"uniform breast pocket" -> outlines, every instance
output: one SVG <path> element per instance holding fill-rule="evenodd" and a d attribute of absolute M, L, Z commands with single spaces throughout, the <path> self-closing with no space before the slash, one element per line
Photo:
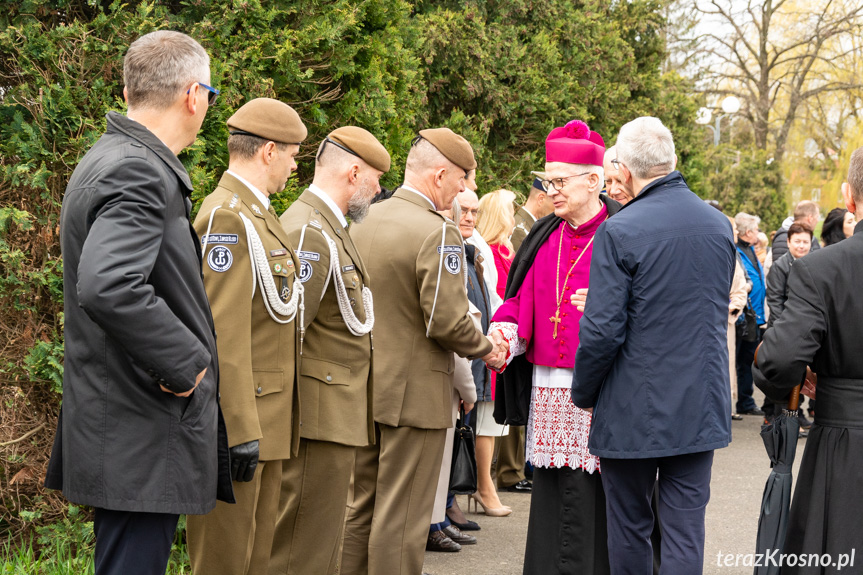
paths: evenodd
<path fill-rule="evenodd" d="M 284 370 L 280 369 L 260 369 L 252 371 L 256 397 L 259 397 L 283 391 L 284 385 Z"/>
<path fill-rule="evenodd" d="M 287 302 L 292 295 L 295 272 L 295 267 L 291 258 L 286 255 L 275 257 L 271 257 L 268 259 L 270 271 L 274 280 L 280 297 L 283 302 Z"/>
<path fill-rule="evenodd" d="M 305 377 L 310 377 L 330 385 L 348 385 L 351 371 L 350 366 L 345 365 L 329 361 L 303 357 L 301 361 L 301 375 Z"/>

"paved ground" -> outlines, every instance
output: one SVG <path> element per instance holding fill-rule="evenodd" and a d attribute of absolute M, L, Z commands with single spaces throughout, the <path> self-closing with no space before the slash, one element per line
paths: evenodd
<path fill-rule="evenodd" d="M 753 553 L 760 504 L 764 485 L 770 471 L 769 463 L 759 432 L 762 418 L 747 416 L 744 420 L 733 422 L 733 441 L 730 447 L 716 451 L 713 471 L 711 500 L 707 510 L 705 561 L 704 575 L 723 575 L 752 574 L 752 567 L 722 567 L 717 564 L 717 553 Z M 475 533 L 479 540 L 477 545 L 464 547 L 460 553 L 426 553 L 424 571 L 433 575 L 521 575 L 530 496 L 521 494 L 500 493 L 501 501 L 514 509 L 513 514 L 502 519 L 471 513 L 467 516 L 478 522 L 483 529 Z M 795 465 L 795 478 L 805 441 L 800 439 Z M 459 496 L 459 505 L 467 511 L 467 496 Z"/>

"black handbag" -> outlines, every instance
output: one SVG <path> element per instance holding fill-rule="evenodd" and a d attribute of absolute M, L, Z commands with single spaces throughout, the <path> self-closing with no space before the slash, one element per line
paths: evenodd
<path fill-rule="evenodd" d="M 737 339 L 748 342 L 754 342 L 758 340 L 758 330 L 757 317 L 751 305 L 751 301 L 747 296 L 747 303 L 742 312 L 735 325 Z"/>
<path fill-rule="evenodd" d="M 477 489 L 477 469 L 475 451 L 475 440 L 472 428 L 465 423 L 465 414 L 462 406 L 455 428 L 449 487 L 451 493 L 464 495 L 475 493 Z"/>

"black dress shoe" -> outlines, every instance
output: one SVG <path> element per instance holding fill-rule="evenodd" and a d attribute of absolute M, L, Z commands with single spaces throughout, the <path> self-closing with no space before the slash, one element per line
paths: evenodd
<path fill-rule="evenodd" d="M 457 526 L 449 525 L 442 530 L 443 533 L 453 541 L 460 545 L 472 545 L 477 543 L 476 537 L 461 532 Z"/>
<path fill-rule="evenodd" d="M 477 531 L 482 529 L 476 522 L 469 520 L 465 518 L 465 522 L 463 523 L 456 521 L 450 514 L 447 508 L 447 517 L 452 525 L 454 525 L 462 531 Z"/>
<path fill-rule="evenodd" d="M 745 415 L 764 416 L 764 412 L 760 409 L 758 407 L 745 411 L 737 412 L 741 415 Z"/>
<path fill-rule="evenodd" d="M 736 413 L 731 415 L 731 419 L 734 421 L 738 421 L 743 420 L 743 416 L 739 414 Z"/>
<path fill-rule="evenodd" d="M 530 493 L 532 490 L 532 482 L 526 479 L 503 489 L 508 492 L 521 493 Z"/>
<path fill-rule="evenodd" d="M 455 542 L 442 531 L 434 531 L 429 534 L 427 541 L 426 551 L 445 552 L 457 552 L 461 550 L 461 545 Z"/>

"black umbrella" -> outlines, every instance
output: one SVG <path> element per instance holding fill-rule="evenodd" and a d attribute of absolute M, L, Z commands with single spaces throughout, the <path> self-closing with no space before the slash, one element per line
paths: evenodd
<path fill-rule="evenodd" d="M 761 434 L 772 468 L 764 489 L 758 527 L 756 546 L 756 554 L 771 554 L 776 549 L 777 566 L 771 561 L 763 561 L 754 571 L 755 575 L 778 575 L 780 571 L 778 564 L 778 556 L 782 553 L 787 528 L 791 497 L 792 479 L 792 468 L 796 450 L 799 431 L 798 411 L 800 386 L 793 388 L 787 408 L 780 415 L 776 415 L 770 424 L 762 426 Z"/>

